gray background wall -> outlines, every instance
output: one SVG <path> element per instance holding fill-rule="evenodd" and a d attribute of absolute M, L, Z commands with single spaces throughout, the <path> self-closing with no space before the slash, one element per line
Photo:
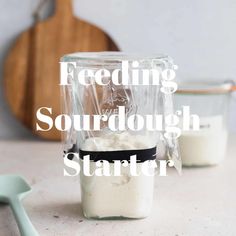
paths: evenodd
<path fill-rule="evenodd" d="M 236 68 L 235 64 L 236 48 L 236 0 L 200 0 L 196 1 L 192 0 L 166 0 L 164 1 L 158 0 L 74 0 L 74 10 L 76 15 L 99 26 L 110 34 L 118 44 L 123 51 L 142 52 L 159 52 L 167 54 L 173 57 L 179 66 L 178 79 L 209 78 L 216 80 L 221 80 L 225 78 L 236 78 Z M 2 72 L 4 59 L 9 49 L 18 35 L 32 25 L 32 13 L 40 0 L 0 0 L 0 82 L 2 82 Z M 11 115 L 4 101 L 2 86 L 0 92 L 0 138 L 8 139 L 15 138 L 32 138 L 31 134 L 16 121 Z M 54 6 L 53 1 L 49 1 L 44 7 L 42 11 L 42 18 L 45 19 L 53 14 Z M 236 131 L 236 103 L 234 98 L 231 107 L 231 131 Z"/>

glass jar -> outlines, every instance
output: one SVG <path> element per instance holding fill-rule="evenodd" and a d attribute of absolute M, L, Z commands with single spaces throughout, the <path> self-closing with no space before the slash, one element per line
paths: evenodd
<path fill-rule="evenodd" d="M 199 116 L 200 120 L 200 131 L 183 131 L 179 139 L 180 151 L 183 165 L 188 166 L 196 166 L 215 165 L 220 163 L 224 158 L 226 153 L 228 132 L 228 115 L 230 95 L 234 87 L 231 82 L 218 83 L 192 81 L 179 84 L 179 88 L 174 97 L 175 99 L 175 106 L 176 110 L 180 110 L 182 106 L 189 106 L 191 114 L 195 114 Z M 191 117 L 191 122 L 193 121 L 193 117 Z"/>
<path fill-rule="evenodd" d="M 121 167 L 121 176 L 99 176 L 95 175 L 89 176 L 85 175 L 82 163 L 81 164 L 82 168 L 80 175 L 82 202 L 82 206 L 84 215 L 89 218 L 112 218 L 116 217 L 135 218 L 140 218 L 147 217 L 151 211 L 154 186 L 154 176 L 147 176 L 141 172 L 142 161 L 155 159 L 157 145 L 160 140 L 160 130 L 149 131 L 145 127 L 139 130 L 133 131 L 127 127 L 127 123 L 125 123 L 125 130 L 121 131 L 110 130 L 108 127 L 108 120 L 101 120 L 101 130 L 80 131 L 70 130 L 65 136 L 66 151 L 71 150 L 73 144 L 73 150 L 79 151 L 81 163 L 83 161 L 85 156 L 90 155 L 90 165 L 91 173 L 95 172 L 97 167 L 95 162 L 98 160 L 105 160 L 109 162 L 109 169 L 114 173 L 114 161 L 118 160 L 122 161 L 127 160 L 133 155 L 137 155 L 137 170 L 138 176 L 131 175 L 130 170 L 130 162 L 127 167 Z M 129 55 L 116 52 L 102 52 L 100 53 L 77 53 L 64 56 L 61 61 L 76 63 L 76 69 L 73 65 L 68 71 L 73 71 L 73 77 L 77 77 L 82 70 L 88 69 L 95 73 L 87 73 L 85 77 L 87 85 L 82 85 L 75 78 L 70 80 L 70 86 L 63 87 L 62 97 L 66 113 L 70 115 L 90 115 L 89 121 L 94 122 L 94 115 L 106 115 L 110 117 L 118 114 L 119 107 L 123 107 L 126 120 L 137 114 L 144 116 L 147 114 L 156 114 L 162 112 L 163 108 L 160 104 L 160 85 L 135 85 L 130 82 L 134 68 L 137 70 L 159 68 L 163 69 L 172 67 L 173 63 L 168 57 L 162 56 L 149 57 L 145 56 Z M 100 69 L 105 69 L 111 73 L 103 74 L 103 82 L 105 86 L 94 83 L 95 78 L 90 74 L 94 74 Z M 117 82 L 125 77 L 129 83 L 125 84 L 114 83 L 112 79 L 112 73 L 117 73 Z M 138 117 L 133 120 L 133 123 L 137 125 Z M 128 67 L 124 73 L 125 68 L 124 61 Z"/>

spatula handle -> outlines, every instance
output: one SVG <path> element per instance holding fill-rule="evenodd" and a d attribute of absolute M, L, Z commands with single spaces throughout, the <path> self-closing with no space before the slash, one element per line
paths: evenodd
<path fill-rule="evenodd" d="M 39 236 L 38 232 L 36 230 L 32 224 L 30 220 L 19 199 L 20 198 L 14 198 L 13 200 L 12 198 L 10 204 L 16 220 L 21 236 Z"/>

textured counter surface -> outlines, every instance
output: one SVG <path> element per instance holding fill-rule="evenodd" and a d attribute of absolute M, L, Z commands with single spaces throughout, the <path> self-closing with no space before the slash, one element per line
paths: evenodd
<path fill-rule="evenodd" d="M 155 194 L 152 214 L 148 218 L 140 220 L 118 220 L 114 221 L 96 220 L 88 220 L 83 217 L 80 206 L 80 190 L 78 177 L 63 177 L 63 160 L 61 154 L 62 152 L 60 143 L 55 143 L 19 141 L 0 141 L 0 174 L 19 174 L 25 177 L 33 189 L 33 192 L 24 199 L 23 203 L 34 225 L 42 236 L 103 236 L 123 236 L 127 235 L 134 236 L 138 235 L 157 236 L 232 236 L 236 236 L 236 136 L 231 136 L 226 161 L 219 166 L 200 168 L 184 168 L 182 176 L 178 176 L 174 171 L 168 171 L 169 177 L 156 177 Z M 15 221 L 9 207 L 5 205 L 0 205 L 0 236 L 12 236 L 19 235 Z"/>

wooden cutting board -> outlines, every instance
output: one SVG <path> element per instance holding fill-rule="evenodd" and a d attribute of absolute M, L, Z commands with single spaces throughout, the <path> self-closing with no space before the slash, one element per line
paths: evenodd
<path fill-rule="evenodd" d="M 52 17 L 45 21 L 36 23 L 33 27 L 21 34 L 7 56 L 4 71 L 4 88 L 7 101 L 13 113 L 22 123 L 36 134 L 44 138 L 51 140 L 60 140 L 60 132 L 55 129 L 45 132 L 35 130 L 37 120 L 36 117 L 36 111 L 41 107 L 52 107 L 53 112 L 52 119 L 61 113 L 60 106 L 59 66 L 60 57 L 66 54 L 79 51 L 118 51 L 117 47 L 107 34 L 98 28 L 84 21 L 74 17 L 72 11 L 72 5 L 71 0 L 56 0 L 56 12 Z M 47 128 L 43 123 L 39 123 L 43 127 Z"/>

